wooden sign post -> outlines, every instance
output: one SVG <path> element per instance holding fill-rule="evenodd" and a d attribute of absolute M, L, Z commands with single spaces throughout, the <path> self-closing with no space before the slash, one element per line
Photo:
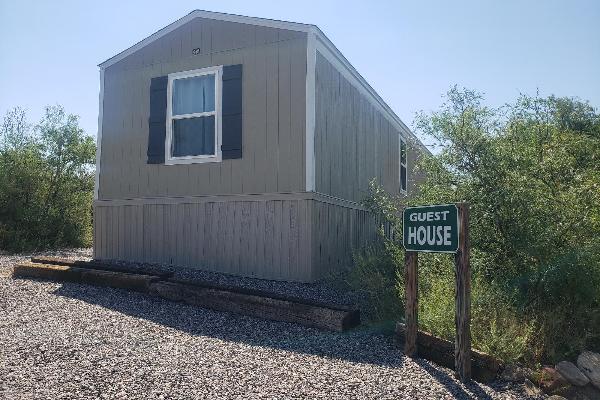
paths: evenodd
<path fill-rule="evenodd" d="M 471 297 L 470 290 L 470 278 L 468 226 L 469 212 L 468 203 L 449 204 L 406 208 L 403 213 L 403 242 L 405 249 L 405 347 L 404 351 L 406 355 L 411 357 L 417 355 L 418 317 L 418 252 L 429 252 L 454 253 L 455 261 L 455 302 L 456 306 L 455 315 L 456 336 L 455 343 L 455 370 L 459 379 L 464 382 L 471 378 L 471 355 L 470 310 Z"/>
<path fill-rule="evenodd" d="M 404 352 L 407 356 L 412 357 L 416 355 L 417 351 L 418 316 L 418 282 L 417 278 L 418 274 L 417 268 L 418 264 L 418 252 L 407 251 L 405 254 L 405 292 L 406 296 L 405 317 L 405 348 Z"/>
<path fill-rule="evenodd" d="M 471 378 L 471 336 L 470 332 L 471 302 L 470 248 L 469 247 L 469 208 L 467 203 L 457 203 L 459 223 L 459 243 L 458 250 L 455 254 L 455 324 L 456 328 L 455 349 L 455 370 L 461 381 L 465 381 Z"/>

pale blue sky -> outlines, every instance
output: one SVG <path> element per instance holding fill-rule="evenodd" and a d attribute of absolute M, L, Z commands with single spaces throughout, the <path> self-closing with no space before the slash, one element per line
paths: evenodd
<path fill-rule="evenodd" d="M 532 94 L 539 88 L 541 95 L 576 96 L 590 101 L 595 108 L 600 107 L 600 0 L 523 1 L 374 1 L 210 1 L 57 1 L 0 0 L 0 115 L 4 115 L 7 109 L 17 105 L 25 107 L 33 121 L 38 120 L 45 105 L 62 104 L 69 112 L 81 115 L 81 124 L 88 134 L 96 135 L 97 126 L 99 76 L 96 65 L 195 9 L 200 9 L 314 24 L 318 25 L 399 116 L 410 126 L 417 110 L 432 110 L 440 106 L 442 94 L 455 83 L 484 92 L 490 104 L 496 106 L 515 99 L 520 92 Z"/>

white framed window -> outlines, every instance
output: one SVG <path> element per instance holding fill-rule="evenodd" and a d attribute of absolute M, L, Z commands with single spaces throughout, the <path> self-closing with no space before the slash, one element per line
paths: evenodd
<path fill-rule="evenodd" d="M 218 162 L 222 160 L 221 152 L 222 136 L 221 132 L 222 120 L 221 114 L 222 106 L 222 66 L 215 66 L 206 68 L 169 74 L 167 90 L 167 107 L 165 153 L 165 164 L 183 164 L 209 162 Z"/>
<path fill-rule="evenodd" d="M 400 192 L 407 194 L 407 147 L 406 142 L 401 136 L 399 139 L 399 180 Z"/>

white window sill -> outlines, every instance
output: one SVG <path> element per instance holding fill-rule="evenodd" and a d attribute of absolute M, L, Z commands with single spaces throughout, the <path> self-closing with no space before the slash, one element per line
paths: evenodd
<path fill-rule="evenodd" d="M 165 165 L 176 165 L 189 164 L 206 163 L 210 163 L 221 162 L 222 158 L 220 154 L 216 156 L 194 157 L 190 157 L 172 158 L 165 160 Z"/>

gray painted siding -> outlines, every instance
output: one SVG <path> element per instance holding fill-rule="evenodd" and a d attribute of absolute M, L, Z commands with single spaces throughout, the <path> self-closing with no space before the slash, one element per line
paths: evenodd
<path fill-rule="evenodd" d="M 350 265 L 352 261 L 352 250 L 366 244 L 375 237 L 375 226 L 372 218 L 365 210 L 309 193 L 241 196 L 215 196 L 145 200 L 104 201 L 96 202 L 94 225 L 95 234 L 94 257 L 98 259 L 161 263 L 264 279 L 311 282 Z"/>
<path fill-rule="evenodd" d="M 99 183 L 99 199 L 112 199 L 219 194 L 289 192 L 302 190 L 305 186 L 305 107 L 306 35 L 298 32 L 198 18 L 108 68 L 105 76 L 102 146 Z M 150 78 L 174 72 L 237 63 L 244 65 L 243 92 L 243 158 L 215 163 L 183 165 L 146 165 Z M 193 48 L 201 48 L 200 55 L 192 55 Z"/>
<path fill-rule="evenodd" d="M 306 250 L 310 248 L 310 200 L 267 196 L 257 196 L 253 199 L 242 198 L 212 197 L 204 199 L 173 200 L 167 203 L 151 202 L 95 203 L 95 258 L 100 259 L 172 264 L 205 270 L 259 278 L 307 282 L 313 280 L 310 255 Z"/>
<path fill-rule="evenodd" d="M 357 202 L 363 199 L 367 192 L 369 181 L 374 178 L 391 194 L 399 194 L 399 131 L 333 66 L 317 51 L 316 70 L 316 119 L 315 123 L 316 191 L 340 198 Z M 416 147 L 410 147 L 409 152 L 409 162 L 408 169 L 409 191 L 413 188 L 416 177 L 411 170 L 417 155 Z"/>
<path fill-rule="evenodd" d="M 311 254 L 312 262 L 312 267 L 315 272 L 315 279 L 323 278 L 336 273 L 351 266 L 353 262 L 352 257 L 353 251 L 366 245 L 376 238 L 376 226 L 372 215 L 363 209 L 349 204 L 345 205 L 334 202 L 327 202 L 314 200 L 312 210 L 312 250 Z"/>

